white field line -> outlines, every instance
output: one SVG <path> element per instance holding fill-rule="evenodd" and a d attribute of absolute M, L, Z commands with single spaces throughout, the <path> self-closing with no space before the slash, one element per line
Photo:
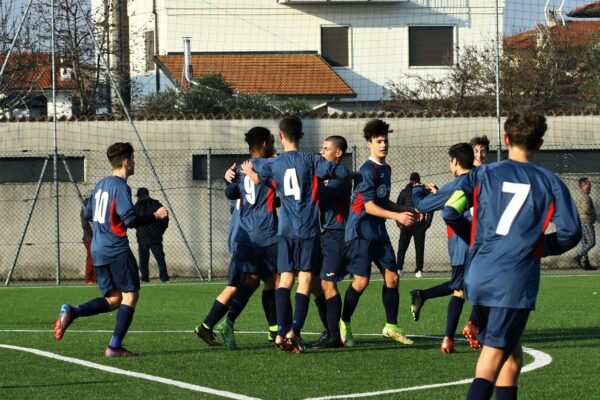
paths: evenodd
<path fill-rule="evenodd" d="M 127 334 L 152 334 L 175 333 L 188 334 L 193 333 L 193 329 L 187 330 L 128 330 Z M 54 333 L 53 329 L 0 329 L 0 333 Z M 114 330 L 102 330 L 68 329 L 68 333 L 112 333 Z M 266 331 L 241 331 L 235 330 L 236 334 L 262 335 L 268 332 Z M 354 336 L 367 336 L 378 337 L 382 335 L 379 333 L 353 333 Z M 414 335 L 406 335 L 409 337 L 418 338 L 442 339 L 438 336 Z M 304 331 L 301 335 L 321 335 L 323 332 L 308 332 Z M 467 340 L 458 338 L 456 341 L 465 341 Z"/>
<path fill-rule="evenodd" d="M 260 400 L 260 399 L 244 395 L 226 391 L 218 390 L 202 386 L 179 381 L 157 376 L 131 371 L 121 369 L 70 357 L 63 356 L 53 353 L 36 349 L 9 345 L 4 344 L 0 344 L 0 348 L 19 351 L 33 354 L 44 357 L 99 370 L 109 373 L 131 377 L 164 384 L 181 388 L 193 391 L 236 400 Z"/>
<path fill-rule="evenodd" d="M 251 397 L 182 382 L 160 377 L 119 369 L 64 356 L 40 350 L 0 344 L 0 348 L 4 348 L 23 351 L 43 356 L 109 372 L 149 380 L 199 392 L 210 393 L 218 396 L 236 399 L 255 399 Z M 439 388 L 467 384 L 471 383 L 472 377 L 461 380 L 437 384 L 421 385 L 417 386 L 379 391 L 309 398 L 304 400 L 326 400 L 356 398 L 373 397 L 398 393 Z M 531 348 L 523 347 L 523 351 L 533 357 L 533 362 L 523 367 L 522 373 L 530 372 L 548 365 L 552 362 L 552 357 L 548 354 Z M 172 330 L 157 330 L 153 331 L 130 331 L 127 333 L 190 333 L 190 331 Z M 0 330 L 0 332 L 33 333 L 49 333 L 53 330 Z M 69 333 L 111 333 L 111 330 L 69 330 Z M 439 336 L 409 335 L 409 337 L 418 338 L 439 339 Z M 264 334 L 264 331 L 235 331 L 240 334 Z M 380 336 L 380 334 L 353 334 L 357 336 Z M 308 335 L 320 335 L 320 332 L 304 332 Z M 456 339 L 461 341 L 465 339 Z"/>
<path fill-rule="evenodd" d="M 423 385 L 404 388 L 394 389 L 379 391 L 359 393 L 353 393 L 341 395 L 326 396 L 313 398 L 307 398 L 303 400 L 323 400 L 344 399 L 357 398 L 372 397 L 406 392 L 431 389 L 467 384 L 471 383 L 473 378 L 463 379 L 464 380 L 435 384 Z M 533 362 L 523 367 L 522 372 L 530 372 L 548 365 L 552 362 L 552 357 L 548 354 L 531 348 L 523 347 L 523 351 L 534 358 Z"/>

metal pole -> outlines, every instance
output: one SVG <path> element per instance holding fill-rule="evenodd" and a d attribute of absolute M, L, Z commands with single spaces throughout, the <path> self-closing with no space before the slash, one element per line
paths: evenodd
<path fill-rule="evenodd" d="M 51 51 L 52 73 L 52 91 L 53 113 L 53 142 L 54 146 L 53 163 L 53 178 L 56 203 L 55 228 L 56 228 L 56 284 L 59 285 L 60 283 L 61 258 L 60 253 L 60 225 L 59 202 L 59 191 L 57 171 L 58 163 L 57 125 L 56 89 L 56 72 L 55 53 L 56 49 L 55 26 L 55 4 L 54 0 L 51 0 Z"/>
<path fill-rule="evenodd" d="M 501 124 L 500 97 L 500 35 L 499 12 L 499 2 L 500 1 L 496 0 L 495 4 L 496 10 L 496 55 L 495 53 L 496 59 L 496 108 L 497 130 L 497 161 L 501 160 L 502 143 L 501 138 L 502 131 Z"/>
<path fill-rule="evenodd" d="M 352 167 L 353 171 L 356 171 L 357 169 L 357 153 L 356 155 L 357 150 L 357 146 L 355 144 L 352 148 Z"/>
<path fill-rule="evenodd" d="M 209 256 L 208 277 L 209 282 L 212 280 L 213 258 L 213 241 L 212 218 L 212 208 L 213 210 L 212 201 L 212 194 L 211 171 L 211 163 L 212 149 L 209 147 L 207 155 L 207 181 L 208 199 L 209 221 L 209 230 L 208 234 L 209 244 Z"/>
<path fill-rule="evenodd" d="M 203 280 L 200 268 L 195 256 L 184 234 L 180 223 L 177 217 L 174 209 L 169 199 L 151 160 L 148 154 L 137 127 L 134 123 L 130 113 L 122 98 L 119 90 L 116 90 L 115 92 L 123 109 L 123 111 L 129 123 L 132 127 L 144 156 L 166 202 L 169 210 L 169 215 L 175 223 L 176 226 L 190 256 L 199 278 Z M 117 86 L 104 55 L 101 50 L 95 38 L 95 35 L 88 21 L 84 19 L 87 29 L 93 40 L 96 52 L 99 55 L 111 84 L 115 87 Z M 83 15 L 83 11 L 79 1 L 75 2 L 79 10 Z"/>
<path fill-rule="evenodd" d="M 48 158 L 46 158 L 44 162 L 42 170 L 40 176 L 38 180 L 34 197 L 30 208 L 27 217 L 25 226 L 21 235 L 16 253 L 13 259 L 12 265 L 5 282 L 5 286 L 9 285 L 14 271 L 16 267 L 16 265 L 23 243 L 25 236 L 29 226 L 35 205 L 36 205 L 42 183 L 46 170 L 48 162 Z"/>

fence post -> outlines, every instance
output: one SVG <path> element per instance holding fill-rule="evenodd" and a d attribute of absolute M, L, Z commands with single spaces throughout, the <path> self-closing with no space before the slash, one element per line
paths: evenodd
<path fill-rule="evenodd" d="M 355 171 L 357 170 L 357 154 L 356 156 L 357 147 L 355 144 L 352 148 L 352 170 Z"/>
<path fill-rule="evenodd" d="M 209 223 L 209 230 L 208 234 L 209 242 L 209 254 L 208 277 L 208 281 L 212 281 L 213 257 L 213 241 L 212 218 L 212 209 L 213 211 L 212 202 L 211 162 L 212 149 L 208 147 L 207 158 L 207 187 L 208 193 Z"/>

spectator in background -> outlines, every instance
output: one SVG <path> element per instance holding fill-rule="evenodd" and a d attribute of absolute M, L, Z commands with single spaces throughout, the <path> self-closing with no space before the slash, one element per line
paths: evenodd
<path fill-rule="evenodd" d="M 591 265 L 589 261 L 588 253 L 595 245 L 595 233 L 594 224 L 597 218 L 593 202 L 590 196 L 591 188 L 591 183 L 588 178 L 583 177 L 579 179 L 579 185 L 580 191 L 576 198 L 576 204 L 582 224 L 582 236 L 580 249 L 574 258 L 575 264 L 585 270 L 596 270 L 597 268 Z"/>
<path fill-rule="evenodd" d="M 89 221 L 85 220 L 84 215 L 84 210 L 90 200 L 90 196 L 86 196 L 83 200 L 84 205 L 81 210 L 80 215 L 83 232 L 82 240 L 86 250 L 85 279 L 85 284 L 92 284 L 96 283 L 96 272 L 94 268 L 91 253 L 91 244 L 93 233 L 91 225 Z"/>
<path fill-rule="evenodd" d="M 406 226 L 396 223 L 400 228 L 400 236 L 398 245 L 397 262 L 399 273 L 402 274 L 406 252 L 410 243 L 411 237 L 414 237 L 414 242 L 416 257 L 416 267 L 415 271 L 416 277 L 421 278 L 424 264 L 424 254 L 425 236 L 426 230 L 430 227 L 433 216 L 433 212 L 425 214 L 425 220 L 416 222 L 411 226 Z M 421 184 L 420 180 L 420 176 L 417 172 L 413 172 L 409 178 L 409 182 L 399 195 L 396 204 L 400 206 L 414 207 L 412 192 L 413 187 Z"/>
<path fill-rule="evenodd" d="M 167 270 L 163 248 L 163 235 L 168 226 L 168 217 L 163 219 L 158 219 L 154 222 L 150 224 L 138 227 L 136 230 L 136 235 L 138 243 L 139 257 L 139 268 L 142 281 L 149 282 L 149 271 L 148 267 L 150 250 L 151 251 L 158 265 L 159 273 L 159 277 L 162 282 L 168 282 L 170 279 Z M 163 206 L 158 200 L 150 198 L 148 189 L 142 187 L 137 190 L 136 196 L 138 199 L 134 207 L 137 216 L 141 216 L 153 213 Z"/>

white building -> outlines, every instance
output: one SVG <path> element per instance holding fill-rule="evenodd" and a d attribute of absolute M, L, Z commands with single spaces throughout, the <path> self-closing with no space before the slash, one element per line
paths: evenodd
<path fill-rule="evenodd" d="M 312 99 L 327 102 L 331 111 L 370 110 L 377 109 L 381 100 L 386 98 L 386 86 L 388 82 L 401 79 L 407 74 L 435 76 L 443 76 L 449 65 L 459 60 L 461 48 L 467 45 L 489 45 L 496 38 L 496 0 L 374 0 L 370 1 L 344 0 L 137 0 L 128 4 L 132 78 L 143 86 L 146 93 L 172 84 L 179 85 L 184 82 L 180 72 L 169 70 L 166 76 L 157 70 L 154 56 L 181 56 L 183 52 L 183 37 L 191 37 L 192 64 L 196 56 L 227 55 L 318 54 L 351 89 L 351 93 L 325 93 Z M 249 80 L 273 81 L 279 78 L 264 64 L 255 71 L 247 71 Z M 502 31 L 504 0 L 499 0 L 499 25 Z M 302 75 L 302 63 L 297 63 L 296 74 Z"/>

